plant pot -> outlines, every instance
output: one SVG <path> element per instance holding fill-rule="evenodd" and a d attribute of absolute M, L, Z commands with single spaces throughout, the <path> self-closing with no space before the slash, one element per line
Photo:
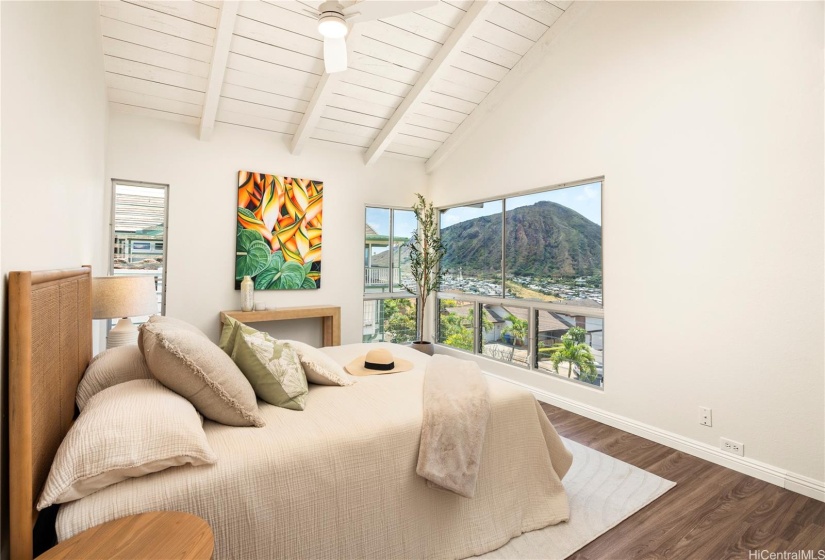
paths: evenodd
<path fill-rule="evenodd" d="M 411 348 L 431 356 L 434 354 L 434 347 L 433 343 L 425 341 L 416 341 L 409 344 Z"/>

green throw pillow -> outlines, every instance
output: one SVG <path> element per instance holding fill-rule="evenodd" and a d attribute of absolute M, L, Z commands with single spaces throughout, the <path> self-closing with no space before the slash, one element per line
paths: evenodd
<path fill-rule="evenodd" d="M 243 332 L 249 334 L 260 332 L 255 329 L 245 324 L 240 322 L 233 318 L 227 316 L 222 328 L 220 339 L 218 345 L 226 354 L 231 356 L 233 352 L 238 334 L 238 333 Z"/>
<path fill-rule="evenodd" d="M 288 343 L 279 343 L 267 333 L 256 331 L 248 334 L 244 329 L 240 329 L 236 335 L 231 357 L 250 382 L 259 398 L 273 405 L 294 410 L 304 410 L 308 389 L 306 377 L 298 355 Z"/>

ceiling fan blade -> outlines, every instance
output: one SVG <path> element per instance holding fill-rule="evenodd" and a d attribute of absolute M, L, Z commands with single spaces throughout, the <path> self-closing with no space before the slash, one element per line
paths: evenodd
<path fill-rule="evenodd" d="M 389 18 L 397 15 L 425 9 L 434 6 L 438 4 L 438 0 L 363 0 L 341 10 L 348 21 L 354 22 Z"/>
<path fill-rule="evenodd" d="M 345 38 L 332 38 L 326 37 L 324 40 L 324 57 L 325 69 L 327 73 L 333 73 L 347 70 L 347 46 Z"/>

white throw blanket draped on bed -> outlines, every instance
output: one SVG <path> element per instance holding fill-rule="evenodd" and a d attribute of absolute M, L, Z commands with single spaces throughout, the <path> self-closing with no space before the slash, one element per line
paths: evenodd
<path fill-rule="evenodd" d="M 428 480 L 429 487 L 445 489 L 467 498 L 474 498 L 485 434 L 490 413 L 490 407 L 487 382 L 478 365 L 474 362 L 436 354 L 428 364 L 423 382 L 423 418 L 416 474 Z"/>

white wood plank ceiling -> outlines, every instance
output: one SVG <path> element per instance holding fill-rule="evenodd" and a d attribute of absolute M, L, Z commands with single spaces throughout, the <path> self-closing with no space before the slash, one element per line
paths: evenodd
<path fill-rule="evenodd" d="M 200 138 L 207 141 L 214 126 L 246 127 L 286 135 L 294 153 L 306 143 L 319 143 L 363 151 L 367 164 L 383 155 L 424 161 L 444 158 L 445 144 L 464 122 L 537 44 L 571 4 L 571 0 L 510 0 L 498 2 L 443 0 L 427 9 L 382 20 L 356 23 L 348 37 L 349 69 L 338 74 L 324 74 L 323 45 L 315 17 L 305 10 L 319 7 L 319 0 L 252 0 L 237 2 L 206 0 L 102 0 L 100 6 L 104 59 L 109 100 L 112 110 L 179 121 L 199 127 Z"/>

